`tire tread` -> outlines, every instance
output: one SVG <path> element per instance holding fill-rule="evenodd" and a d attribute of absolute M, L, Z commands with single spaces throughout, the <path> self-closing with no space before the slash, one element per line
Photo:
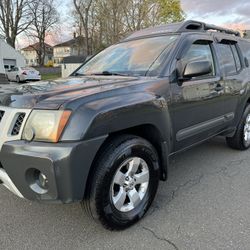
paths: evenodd
<path fill-rule="evenodd" d="M 144 139 L 138 136 L 126 134 L 113 138 L 107 141 L 101 151 L 97 158 L 94 162 L 92 173 L 90 180 L 87 185 L 86 194 L 81 204 L 85 214 L 93 219 L 97 222 L 101 222 L 101 223 L 106 229 L 113 230 L 120 230 L 124 228 L 114 226 L 110 226 L 100 214 L 98 210 L 95 209 L 95 203 L 101 202 L 95 194 L 99 191 L 97 190 L 103 185 L 101 185 L 103 177 L 107 171 L 107 167 L 104 163 L 109 159 L 107 158 L 112 157 L 111 152 L 115 153 L 117 149 L 120 145 L 124 144 L 132 140 L 143 140 L 143 142 L 154 149 L 157 155 L 156 151 L 150 143 Z"/>

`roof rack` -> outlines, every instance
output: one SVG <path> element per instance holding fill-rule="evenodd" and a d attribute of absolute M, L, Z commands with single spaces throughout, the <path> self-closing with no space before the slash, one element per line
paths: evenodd
<path fill-rule="evenodd" d="M 181 32 L 186 32 L 191 30 L 206 31 L 213 30 L 219 32 L 234 35 L 240 37 L 240 32 L 225 28 L 210 24 L 207 24 L 202 22 L 190 20 L 188 21 L 183 22 L 181 27 L 180 27 L 178 31 Z"/>
<path fill-rule="evenodd" d="M 215 31 L 226 34 L 234 35 L 238 37 L 240 37 L 240 32 L 220 27 L 214 25 L 206 24 L 207 23 L 191 20 L 190 20 L 182 22 L 152 27 L 140 30 L 133 33 L 126 38 L 125 37 L 124 41 L 132 39 L 135 39 L 140 37 L 147 36 L 162 34 L 171 33 L 192 32 L 197 31 L 201 32 L 205 32 L 211 30 L 211 31 Z"/>

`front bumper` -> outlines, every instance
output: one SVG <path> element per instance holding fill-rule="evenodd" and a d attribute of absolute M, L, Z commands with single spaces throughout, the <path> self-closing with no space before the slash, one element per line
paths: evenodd
<path fill-rule="evenodd" d="M 96 153 L 106 138 L 106 136 L 101 137 L 86 141 L 67 143 L 48 143 L 36 142 L 14 141 L 4 143 L 0 153 L 0 182 L 18 196 L 31 200 L 36 200 L 46 202 L 54 202 L 69 203 L 79 201 L 83 199 L 88 176 L 90 169 Z M 47 177 L 48 185 L 46 192 L 36 192 L 31 187 L 34 183 L 32 182 L 30 174 L 34 169 L 39 171 Z"/>

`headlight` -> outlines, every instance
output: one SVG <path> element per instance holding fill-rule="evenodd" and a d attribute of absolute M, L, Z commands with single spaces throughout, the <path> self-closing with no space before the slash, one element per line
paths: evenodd
<path fill-rule="evenodd" d="M 27 121 L 22 135 L 22 139 L 30 141 L 32 140 L 39 141 L 58 142 L 63 131 L 67 123 L 71 113 L 71 111 L 58 111 L 38 110 L 34 110 L 31 114 Z"/>

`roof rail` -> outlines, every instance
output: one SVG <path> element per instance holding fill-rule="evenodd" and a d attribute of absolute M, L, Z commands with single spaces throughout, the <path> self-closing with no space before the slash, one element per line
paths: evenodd
<path fill-rule="evenodd" d="M 178 31 L 180 32 L 191 31 L 191 30 L 204 31 L 204 32 L 209 30 L 213 30 L 219 32 L 234 35 L 240 37 L 240 32 L 225 28 L 214 25 L 208 24 L 202 22 L 190 20 L 183 22 L 181 26 Z"/>
<path fill-rule="evenodd" d="M 205 24 L 205 30 L 214 30 L 224 33 L 234 35 L 240 37 L 241 35 L 239 31 L 237 31 L 221 27 L 214 25 L 209 24 Z"/>
<path fill-rule="evenodd" d="M 213 25 L 207 24 L 203 22 L 202 22 L 190 20 L 182 22 L 163 25 L 157 26 L 144 29 L 137 31 L 131 34 L 122 41 L 126 41 L 131 39 L 135 39 L 140 37 L 153 35 L 162 34 L 173 33 L 192 32 L 197 31 L 201 32 L 205 32 L 211 30 L 226 34 L 234 35 L 238 37 L 240 37 L 240 33 L 237 31 L 232 30 L 220 27 Z"/>

